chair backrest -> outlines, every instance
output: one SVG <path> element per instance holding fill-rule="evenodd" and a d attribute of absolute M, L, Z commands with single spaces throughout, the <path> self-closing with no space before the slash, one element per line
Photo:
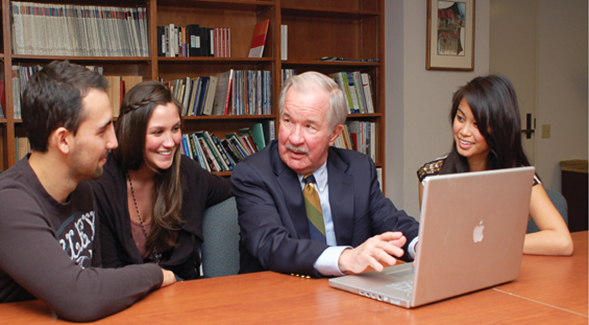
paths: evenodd
<path fill-rule="evenodd" d="M 563 218 L 566 224 L 568 225 L 568 208 L 566 200 L 563 195 L 554 190 L 549 189 L 545 189 L 550 199 L 556 208 Z M 528 222 L 527 233 L 531 233 L 539 231 L 539 229 L 531 217 Z"/>
<path fill-rule="evenodd" d="M 202 258 L 202 264 L 204 276 L 211 277 L 217 277 L 237 274 L 239 270 L 239 242 L 240 238 L 238 220 L 238 213 L 234 197 L 233 197 L 206 209 L 204 214 L 203 227 L 203 244 L 201 248 Z"/>

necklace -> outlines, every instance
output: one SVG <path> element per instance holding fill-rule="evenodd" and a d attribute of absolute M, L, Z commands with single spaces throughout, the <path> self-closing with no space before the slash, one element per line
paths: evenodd
<path fill-rule="evenodd" d="M 146 238 L 147 239 L 148 239 L 148 235 L 143 224 L 143 222 L 139 212 L 138 207 L 136 200 L 132 183 L 131 179 L 128 173 L 126 175 L 129 182 L 130 188 L 132 195 L 134 205 L 140 224 L 141 227 Z M 153 253 L 154 255 L 149 259 L 156 262 L 155 263 L 159 265 L 159 263 L 162 257 L 162 255 L 158 253 L 157 249 L 155 244 L 154 243 L 153 249 Z"/>

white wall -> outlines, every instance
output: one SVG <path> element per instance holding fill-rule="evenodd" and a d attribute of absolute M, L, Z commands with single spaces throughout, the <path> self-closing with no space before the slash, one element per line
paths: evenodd
<path fill-rule="evenodd" d="M 536 168 L 546 187 L 559 191 L 561 187 L 560 161 L 572 159 L 588 159 L 588 42 L 588 19 L 588 4 L 586 0 L 569 0 L 565 1 L 547 0 L 540 0 L 539 5 L 538 32 L 538 100 L 537 123 L 538 129 L 543 124 L 551 124 L 551 137 L 547 139 L 538 138 Z"/>
<path fill-rule="evenodd" d="M 453 92 L 475 76 L 488 74 L 489 66 L 489 0 L 476 0 L 475 61 L 475 70 L 471 72 L 434 71 L 425 69 L 427 1 L 397 0 L 387 0 L 385 5 L 386 89 L 386 193 L 398 208 L 406 210 L 408 214 L 418 218 L 419 214 L 418 191 L 416 171 L 421 165 L 448 152 L 452 143 L 451 129 L 448 116 Z"/>
<path fill-rule="evenodd" d="M 490 73 L 503 75 L 510 80 L 517 94 L 522 122 L 522 129 L 525 128 L 526 114 L 531 114 L 532 117 L 537 118 L 537 98 L 538 74 L 537 53 L 539 0 L 493 0 L 490 6 L 490 50 L 489 67 Z M 522 143 L 526 155 L 531 164 L 535 166 L 536 154 L 536 143 L 541 134 L 539 126 L 536 132 L 529 138 L 522 136 Z"/>

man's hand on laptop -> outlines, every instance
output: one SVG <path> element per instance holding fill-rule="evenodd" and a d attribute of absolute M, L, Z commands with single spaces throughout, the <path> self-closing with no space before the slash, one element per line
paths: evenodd
<path fill-rule="evenodd" d="M 383 264 L 389 265 L 394 265 L 396 261 L 395 257 L 400 258 L 404 253 L 402 247 L 406 244 L 406 239 L 401 232 L 387 232 L 373 237 L 372 237 L 356 248 L 344 250 L 339 259 L 339 268 L 342 273 L 359 273 L 370 267 L 380 272 L 384 269 Z"/>

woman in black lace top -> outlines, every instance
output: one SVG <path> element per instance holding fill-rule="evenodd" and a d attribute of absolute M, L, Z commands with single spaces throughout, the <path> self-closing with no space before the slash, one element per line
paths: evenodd
<path fill-rule="evenodd" d="M 451 151 L 448 155 L 425 164 L 418 169 L 420 205 L 422 200 L 423 187 L 422 182 L 424 178 L 433 175 L 507 168 L 531 165 L 522 150 L 520 116 L 516 93 L 508 79 L 503 77 L 492 75 L 485 77 L 477 77 L 456 91 L 453 96 L 450 116 L 453 129 L 454 139 Z M 530 204 L 530 215 L 540 230 L 539 232 L 527 234 L 524 243 L 524 253 L 543 255 L 572 255 L 574 248 L 568 228 L 563 219 L 550 200 L 539 178 L 535 175 Z"/>

